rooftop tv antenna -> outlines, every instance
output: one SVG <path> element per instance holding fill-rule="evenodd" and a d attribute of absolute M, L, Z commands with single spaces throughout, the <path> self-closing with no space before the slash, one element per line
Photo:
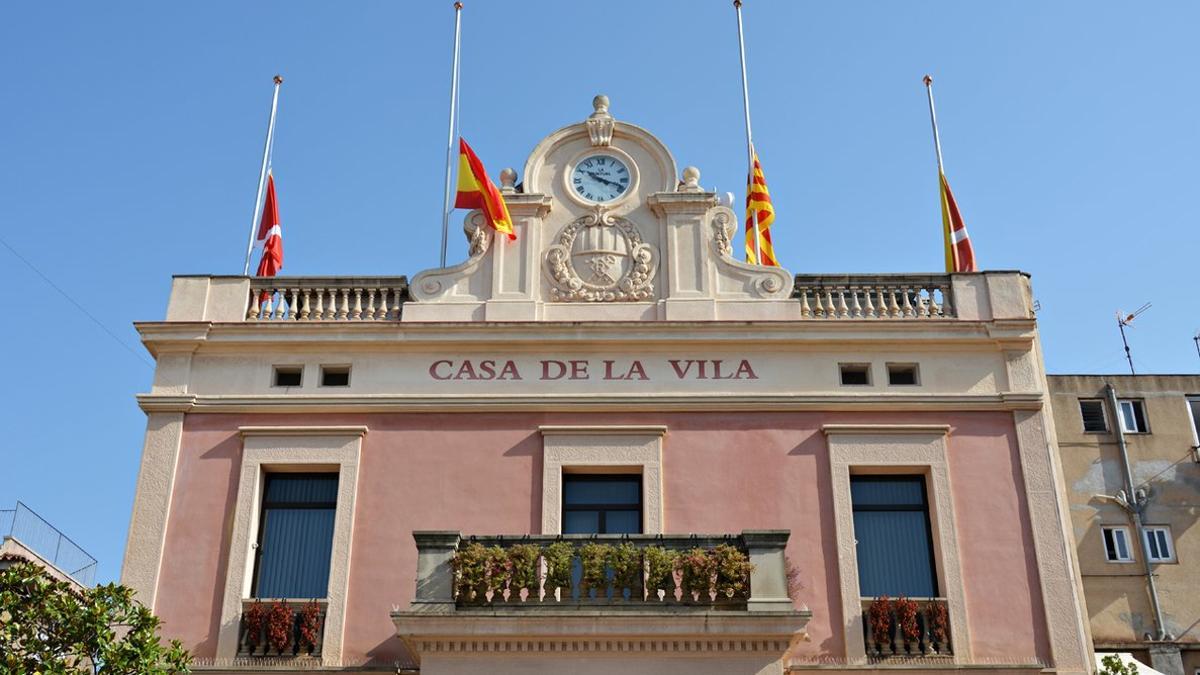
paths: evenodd
<path fill-rule="evenodd" d="M 1200 356 L 1200 332 L 1199 330 L 1193 338 L 1194 342 L 1196 346 L 1198 356 Z"/>
<path fill-rule="evenodd" d="M 1131 374 L 1136 374 L 1131 355 L 1131 351 L 1126 337 L 1125 328 L 1131 325 L 1133 320 L 1151 307 L 1149 301 L 1133 312 L 1123 316 L 1120 310 L 1117 311 L 1116 316 L 1124 347 L 1125 354 L 1130 368 Z"/>

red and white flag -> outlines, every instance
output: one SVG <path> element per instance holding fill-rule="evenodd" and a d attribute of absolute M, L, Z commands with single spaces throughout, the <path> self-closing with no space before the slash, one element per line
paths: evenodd
<path fill-rule="evenodd" d="M 257 237 L 257 241 L 263 250 L 261 259 L 257 269 L 256 276 L 265 277 L 275 276 L 283 265 L 283 247 L 273 173 L 268 169 L 266 193 L 263 210 Z"/>

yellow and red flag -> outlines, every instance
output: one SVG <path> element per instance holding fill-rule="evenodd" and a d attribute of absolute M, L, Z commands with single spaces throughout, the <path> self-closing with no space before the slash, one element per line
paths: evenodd
<path fill-rule="evenodd" d="M 498 232 L 506 234 L 511 241 L 516 239 L 512 220 L 503 197 L 500 192 L 488 177 L 482 163 L 464 139 L 460 137 L 460 153 L 457 192 L 454 208 L 478 209 L 482 210 L 489 225 Z"/>
<path fill-rule="evenodd" d="M 977 271 L 973 249 L 969 236 L 956 202 L 944 173 L 939 172 L 940 186 L 940 196 L 945 252 L 946 273 Z"/>
<path fill-rule="evenodd" d="M 770 231 L 775 215 L 762 169 L 756 151 L 752 151 L 752 171 L 748 179 L 745 226 L 746 236 L 746 259 L 748 263 L 772 266 L 779 266 L 773 251 Z M 756 259 L 754 237 L 755 220 L 757 225 L 760 258 Z"/>

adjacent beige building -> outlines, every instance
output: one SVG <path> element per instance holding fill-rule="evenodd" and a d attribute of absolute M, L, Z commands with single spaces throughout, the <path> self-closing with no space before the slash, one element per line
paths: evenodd
<path fill-rule="evenodd" d="M 1130 652 L 1139 660 L 1166 674 L 1193 675 L 1200 673 L 1200 531 L 1195 527 L 1200 509 L 1200 375 L 1050 375 L 1049 386 L 1093 640 L 1096 652 Z"/>

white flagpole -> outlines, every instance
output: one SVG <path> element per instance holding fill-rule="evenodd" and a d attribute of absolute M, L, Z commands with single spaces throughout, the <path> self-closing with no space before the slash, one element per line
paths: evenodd
<path fill-rule="evenodd" d="M 923 77 L 923 81 L 927 88 L 927 95 L 931 119 L 935 149 L 940 182 L 940 175 L 944 173 L 942 154 L 940 140 L 932 91 L 932 84 L 933 80 L 931 76 L 927 74 Z"/>
<path fill-rule="evenodd" d="M 272 100 L 262 162 L 251 223 L 245 260 L 243 275 L 248 276 L 260 211 L 273 142 L 278 99 L 283 78 L 278 74 L 273 78 L 274 86 Z"/>
<path fill-rule="evenodd" d="M 760 236 L 758 230 L 757 211 L 750 207 L 750 195 L 753 188 L 754 156 L 751 127 L 751 123 L 746 64 L 741 10 L 742 0 L 733 0 L 737 21 L 744 108 L 748 163 L 747 210 L 751 220 L 751 227 L 753 234 L 755 264 L 761 264 Z"/>
<path fill-rule="evenodd" d="M 444 268 L 446 264 L 451 189 L 452 163 L 454 155 L 455 137 L 455 125 L 457 109 L 461 18 L 462 2 L 454 2 L 455 20 L 452 69 L 450 110 L 445 175 L 444 199 L 442 213 L 442 231 L 440 255 L 440 267 Z"/>

